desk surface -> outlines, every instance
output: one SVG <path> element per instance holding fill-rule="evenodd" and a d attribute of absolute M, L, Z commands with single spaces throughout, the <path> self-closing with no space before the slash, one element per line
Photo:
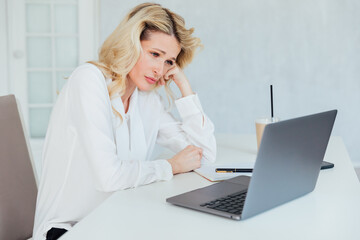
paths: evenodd
<path fill-rule="evenodd" d="M 341 137 L 332 137 L 330 141 L 324 160 L 335 163 L 335 168 L 321 171 L 315 190 L 305 196 L 244 221 L 236 221 L 179 207 L 166 203 L 165 198 L 212 184 L 194 172 L 177 175 L 169 182 L 159 182 L 144 186 L 115 193 L 79 223 L 61 239 L 297 239 L 301 240 L 308 239 L 360 239 L 360 185 Z M 218 162 L 248 161 L 256 158 L 256 142 L 254 136 L 239 136 L 235 137 L 223 135 L 218 137 Z"/>

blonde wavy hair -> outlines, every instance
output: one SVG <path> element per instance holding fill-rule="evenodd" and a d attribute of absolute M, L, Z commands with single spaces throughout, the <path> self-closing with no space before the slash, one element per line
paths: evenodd
<path fill-rule="evenodd" d="M 152 3 L 143 3 L 132 9 L 112 33 L 105 41 L 102 46 L 99 53 L 99 60 L 88 62 L 97 66 L 102 72 L 106 78 L 112 79 L 112 81 L 108 86 L 109 95 L 111 99 L 120 95 L 120 97 L 125 93 L 128 74 L 138 61 L 142 50 L 141 45 L 141 40 L 147 40 L 151 32 L 158 31 L 175 36 L 180 45 L 181 50 L 176 60 L 177 65 L 182 69 L 191 62 L 198 47 L 202 47 L 200 39 L 192 36 L 195 28 L 186 29 L 184 20 L 181 16 L 158 4 Z M 171 106 L 171 102 L 170 98 L 174 100 L 173 94 L 169 86 L 172 80 L 168 80 L 164 87 Z M 113 108 L 113 110 L 122 120 L 122 116 Z M 159 88 L 158 84 L 155 89 Z"/>

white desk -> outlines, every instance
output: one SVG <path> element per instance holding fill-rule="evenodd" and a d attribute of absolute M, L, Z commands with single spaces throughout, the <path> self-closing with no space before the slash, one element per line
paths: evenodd
<path fill-rule="evenodd" d="M 305 240 L 312 239 L 347 239 L 345 240 L 360 239 L 360 185 L 342 140 L 338 137 L 332 137 L 324 160 L 335 163 L 335 168 L 321 171 L 315 190 L 305 196 L 244 221 L 236 221 L 179 207 L 166 203 L 165 199 L 168 197 L 211 184 L 211 183 L 195 173 L 189 173 L 177 175 L 170 181 L 156 183 L 134 189 L 116 192 L 65 235 L 62 239 L 183 239 L 293 239 Z M 218 161 L 225 162 L 230 162 L 255 159 L 256 149 L 255 136 L 241 136 L 232 139 L 222 135 L 218 139 Z M 237 150 L 230 147 L 237 147 Z"/>

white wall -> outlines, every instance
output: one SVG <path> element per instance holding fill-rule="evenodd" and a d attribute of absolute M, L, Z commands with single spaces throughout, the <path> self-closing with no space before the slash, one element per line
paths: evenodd
<path fill-rule="evenodd" d="M 254 133 L 254 118 L 270 114 L 269 93 L 269 85 L 274 84 L 275 116 L 285 119 L 335 108 L 339 110 L 333 134 L 342 136 L 352 159 L 355 164 L 360 164 L 360 134 L 358 121 L 360 116 L 360 1 L 354 0 L 243 0 L 239 1 L 221 0 L 163 0 L 158 2 L 183 16 L 188 27 L 195 27 L 197 36 L 201 38 L 205 47 L 186 70 L 194 89 L 200 96 L 205 110 L 214 122 L 217 132 Z M 102 0 L 100 4 L 100 23 L 101 43 L 109 35 L 128 11 L 136 5 L 143 2 L 138 0 L 125 1 L 111 0 Z"/>
<path fill-rule="evenodd" d="M 9 93 L 8 72 L 8 51 L 7 32 L 7 13 L 6 8 L 7 8 L 5 0 L 0 0 L 0 96 L 5 95 Z"/>

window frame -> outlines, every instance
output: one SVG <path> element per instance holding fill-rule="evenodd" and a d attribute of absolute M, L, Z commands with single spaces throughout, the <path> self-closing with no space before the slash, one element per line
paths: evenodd
<path fill-rule="evenodd" d="M 37 4 L 45 3 L 49 3 L 49 1 L 39 0 L 2 0 L 1 5 L 6 5 L 7 35 L 7 43 L 8 53 L 6 55 L 8 66 L 4 66 L 8 71 L 5 72 L 8 81 L 4 81 L 0 82 L 0 86 L 6 87 L 5 91 L 1 92 L 4 95 L 7 89 L 7 93 L 14 94 L 17 98 L 20 104 L 21 110 L 24 117 L 25 126 L 30 137 L 29 110 L 30 108 L 28 98 L 27 60 L 26 38 L 26 4 L 31 3 Z M 78 0 L 78 64 L 97 59 L 97 52 L 99 41 L 99 0 Z M 67 1 L 66 0 L 61 3 L 74 3 L 71 0 Z M 40 140 L 44 138 L 35 138 L 34 139 Z M 50 107 L 54 106 L 52 103 Z"/>

